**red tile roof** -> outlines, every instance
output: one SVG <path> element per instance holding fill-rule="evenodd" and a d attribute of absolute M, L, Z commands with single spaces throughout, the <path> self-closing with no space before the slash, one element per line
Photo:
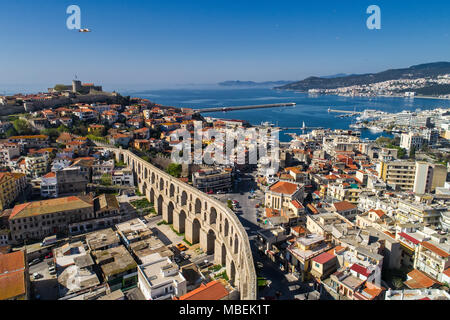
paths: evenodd
<path fill-rule="evenodd" d="M 406 239 L 407 240 L 415 244 L 416 245 L 420 243 L 421 242 L 411 236 L 403 232 L 402 232 L 398 234 L 400 235 L 399 236 Z"/>
<path fill-rule="evenodd" d="M 367 277 L 370 276 L 371 273 L 369 272 L 367 268 L 364 267 L 357 264 L 353 264 L 350 270 L 357 272 L 357 273 Z"/>
<path fill-rule="evenodd" d="M 386 213 L 382 210 L 375 210 L 373 209 L 368 212 L 373 212 L 377 214 L 379 218 L 383 217 L 385 214 Z"/>
<path fill-rule="evenodd" d="M 22 251 L 19 251 L 11 253 L 4 255 L 0 255 L 0 275 L 7 273 L 12 272 L 26 268 L 25 267 L 25 259 L 24 252 Z"/>
<path fill-rule="evenodd" d="M 450 277 L 450 267 L 446 269 L 443 273 L 445 275 L 449 277 Z"/>
<path fill-rule="evenodd" d="M 327 252 L 325 252 L 312 259 L 312 261 L 313 261 L 320 264 L 324 264 L 334 259 L 335 257 L 334 255 Z"/>
<path fill-rule="evenodd" d="M 175 298 L 175 300 L 220 300 L 228 296 L 229 293 L 225 286 L 219 281 L 212 281 L 207 284 L 203 284 L 198 288 L 178 298 Z"/>
<path fill-rule="evenodd" d="M 274 209 L 268 208 L 265 209 L 266 217 L 270 218 L 272 217 L 276 217 L 280 215 L 280 211 Z"/>
<path fill-rule="evenodd" d="M 293 200 L 292 203 L 293 204 L 295 208 L 300 209 L 304 208 L 302 204 L 297 200 Z"/>
<path fill-rule="evenodd" d="M 0 275 L 0 300 L 5 300 L 14 298 L 26 294 L 26 285 L 25 272 L 13 272 L 8 274 Z"/>
<path fill-rule="evenodd" d="M 279 181 L 270 187 L 270 191 L 277 193 L 286 194 L 291 195 L 297 191 L 298 187 L 298 185 L 292 183 L 281 181 Z"/>
<path fill-rule="evenodd" d="M 435 285 L 437 282 L 432 279 L 422 272 L 416 269 L 412 270 L 409 274 L 408 272 L 408 277 L 412 279 L 405 282 L 405 285 L 411 289 L 426 289 L 431 287 Z"/>
<path fill-rule="evenodd" d="M 336 210 L 339 211 L 344 211 L 353 210 L 357 208 L 356 206 L 351 203 L 347 201 L 343 201 L 341 202 L 337 202 L 333 204 Z"/>
<path fill-rule="evenodd" d="M 436 246 L 426 241 L 424 241 L 423 243 L 422 241 L 422 246 L 426 248 L 444 258 L 447 258 L 449 255 L 449 253 L 444 251 Z"/>

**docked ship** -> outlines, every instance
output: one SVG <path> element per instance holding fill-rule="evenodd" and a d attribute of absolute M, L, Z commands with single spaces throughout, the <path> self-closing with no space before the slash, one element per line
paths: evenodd
<path fill-rule="evenodd" d="M 360 130 L 365 129 L 365 127 L 362 123 L 356 122 L 358 123 L 354 123 L 349 126 L 349 127 L 353 129 Z"/>
<path fill-rule="evenodd" d="M 379 133 L 384 132 L 384 130 L 375 126 L 371 126 L 373 127 L 369 127 L 369 130 L 374 133 Z"/>
<path fill-rule="evenodd" d="M 271 122 L 267 121 L 265 122 L 261 122 L 261 126 L 266 127 L 273 127 L 276 125 Z"/>

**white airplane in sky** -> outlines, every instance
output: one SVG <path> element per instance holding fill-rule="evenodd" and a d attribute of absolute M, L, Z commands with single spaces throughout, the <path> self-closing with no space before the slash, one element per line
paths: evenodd
<path fill-rule="evenodd" d="M 91 32 L 91 30 L 89 29 L 79 29 L 79 32 L 85 33 L 86 32 Z"/>

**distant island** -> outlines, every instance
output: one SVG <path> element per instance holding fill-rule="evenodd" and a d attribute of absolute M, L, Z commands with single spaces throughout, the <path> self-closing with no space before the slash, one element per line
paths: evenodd
<path fill-rule="evenodd" d="M 450 62 L 437 62 L 435 63 L 422 64 L 400 69 L 393 69 L 377 73 L 331 77 L 310 77 L 301 81 L 275 87 L 275 89 L 282 90 L 291 90 L 303 92 L 331 94 L 372 95 L 393 95 L 398 94 L 437 96 L 450 95 Z"/>
<path fill-rule="evenodd" d="M 283 81 L 285 80 L 277 81 L 256 82 L 252 81 L 242 81 L 236 80 L 234 81 L 226 81 L 218 83 L 219 86 L 230 87 L 267 87 L 271 88 L 275 86 L 281 86 L 292 83 L 294 81 Z"/>

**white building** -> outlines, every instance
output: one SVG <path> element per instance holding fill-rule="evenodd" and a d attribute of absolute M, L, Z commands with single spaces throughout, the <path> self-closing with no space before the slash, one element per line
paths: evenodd
<path fill-rule="evenodd" d="M 416 150 L 421 148 L 424 142 L 424 140 L 423 136 L 417 133 L 409 132 L 411 133 L 402 133 L 401 138 L 400 147 L 405 149 L 409 151 L 413 148 L 417 149 Z"/>
<path fill-rule="evenodd" d="M 46 198 L 57 198 L 58 196 L 58 186 L 56 174 L 54 172 L 50 172 L 41 178 L 41 185 L 40 183 L 41 188 L 40 189 L 41 193 L 41 197 Z"/>
<path fill-rule="evenodd" d="M 134 186 L 134 180 L 133 173 L 131 169 L 124 169 L 120 170 L 117 170 L 113 172 L 112 177 L 112 183 L 115 185 L 129 186 L 132 187 Z"/>
<path fill-rule="evenodd" d="M 178 266 L 172 262 L 169 258 L 160 258 L 145 265 L 138 266 L 138 286 L 141 291 L 147 300 L 162 300 L 171 299 L 173 296 L 180 297 L 187 293 L 187 282 L 179 270 Z"/>

